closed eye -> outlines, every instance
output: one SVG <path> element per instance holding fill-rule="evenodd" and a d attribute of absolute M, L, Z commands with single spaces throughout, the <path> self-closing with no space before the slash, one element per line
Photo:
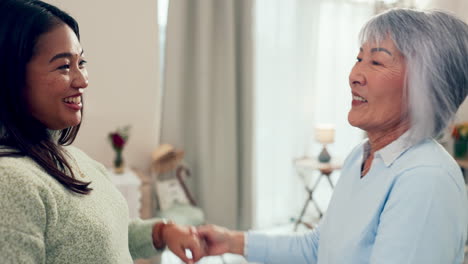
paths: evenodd
<path fill-rule="evenodd" d="M 380 62 L 376 61 L 372 61 L 372 65 L 381 66 L 382 64 Z"/>
<path fill-rule="evenodd" d="M 70 65 L 66 64 L 64 65 L 62 65 L 57 68 L 59 70 L 66 70 L 70 68 Z"/>
<path fill-rule="evenodd" d="M 79 63 L 80 68 L 83 68 L 88 62 L 85 60 L 81 60 Z"/>

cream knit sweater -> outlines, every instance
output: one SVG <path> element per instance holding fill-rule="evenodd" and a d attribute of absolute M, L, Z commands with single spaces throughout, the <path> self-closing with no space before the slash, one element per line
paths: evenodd
<path fill-rule="evenodd" d="M 129 221 L 127 204 L 123 197 L 110 181 L 105 168 L 75 147 L 66 147 L 67 152 L 74 158 L 69 160 L 71 167 L 79 163 L 80 170 L 86 175 L 83 180 L 93 182 L 89 185 L 94 190 L 88 195 L 79 195 L 66 189 L 29 158 L 16 158 L 6 157 L 0 158 L 0 263 L 4 264 L 31 263 L 63 264 L 67 263 L 80 264 L 89 264 L 93 263 L 106 264 L 131 264 L 133 259 L 152 256 L 158 253 L 153 247 L 151 235 L 152 226 L 157 220 L 144 220 Z M 78 171 L 74 168 L 75 174 L 79 177 Z"/>

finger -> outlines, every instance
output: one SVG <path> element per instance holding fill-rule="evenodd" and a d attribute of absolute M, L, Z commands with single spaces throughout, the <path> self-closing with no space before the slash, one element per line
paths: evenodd
<path fill-rule="evenodd" d="M 192 252 L 188 249 L 185 249 L 185 254 L 186 252 L 187 259 L 186 263 L 191 264 L 193 264 L 195 262 L 193 258 Z"/>
<path fill-rule="evenodd" d="M 209 241 L 214 239 L 216 235 L 216 233 L 212 228 L 211 226 L 206 226 L 202 228 L 197 228 L 197 231 L 198 237 L 202 238 Z"/>
<path fill-rule="evenodd" d="M 200 243 L 196 243 L 194 244 L 188 246 L 188 247 L 192 254 L 192 259 L 196 262 L 201 259 L 201 258 L 205 256 L 204 248 L 203 250 Z"/>
<path fill-rule="evenodd" d="M 189 251 L 192 258 L 195 262 L 202 258 L 205 254 L 205 250 L 204 245 L 205 247 L 204 241 L 198 238 L 200 237 L 197 236 L 193 236 L 189 238 L 188 238 L 184 244 L 183 245 L 187 250 L 188 251 Z"/>
<path fill-rule="evenodd" d="M 211 232 L 212 229 L 213 231 L 213 226 L 211 225 L 202 225 L 204 226 L 199 226 L 196 228 L 199 233 L 204 233 Z"/>
<path fill-rule="evenodd" d="M 193 263 L 193 261 L 187 257 L 185 253 L 185 249 L 181 247 L 177 247 L 171 250 L 176 256 L 180 258 L 183 262 L 188 263 Z"/>
<path fill-rule="evenodd" d="M 199 240 L 200 246 L 202 249 L 202 251 L 206 252 L 207 250 L 208 244 L 206 240 L 201 236 L 198 236 Z"/>
<path fill-rule="evenodd" d="M 197 228 L 196 228 L 192 226 L 190 226 L 189 229 L 190 234 L 197 235 L 198 235 L 198 233 Z"/>

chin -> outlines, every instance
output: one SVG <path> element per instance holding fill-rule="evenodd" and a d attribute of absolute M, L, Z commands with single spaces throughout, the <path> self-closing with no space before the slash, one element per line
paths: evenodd
<path fill-rule="evenodd" d="M 81 114 L 79 114 L 77 115 L 72 118 L 68 119 L 66 123 L 67 123 L 67 127 L 71 127 L 79 125 L 81 122 Z"/>
<path fill-rule="evenodd" d="M 358 128 L 362 130 L 365 130 L 366 124 L 363 124 L 361 119 L 356 119 L 349 116 L 348 117 L 348 123 L 352 126 Z"/>
<path fill-rule="evenodd" d="M 356 127 L 358 127 L 358 123 L 359 123 L 354 117 L 353 119 L 352 109 L 348 114 L 348 122 L 351 126 Z"/>
<path fill-rule="evenodd" d="M 75 123 L 70 124 L 64 128 L 63 129 L 74 127 L 74 126 L 78 126 L 81 122 L 79 121 L 77 122 L 73 122 Z"/>
<path fill-rule="evenodd" d="M 68 120 L 67 122 L 63 122 L 62 124 L 54 126 L 54 128 L 48 128 L 55 130 L 61 130 L 73 127 L 79 125 L 81 122 L 81 120 L 76 120 L 72 121 Z"/>

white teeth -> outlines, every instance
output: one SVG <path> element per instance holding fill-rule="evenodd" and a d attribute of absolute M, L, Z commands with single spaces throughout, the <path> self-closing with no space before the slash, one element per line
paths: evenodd
<path fill-rule="evenodd" d="M 76 96 L 78 97 L 68 97 L 62 100 L 66 103 L 70 103 L 77 104 L 81 103 L 81 96 Z"/>
<path fill-rule="evenodd" d="M 353 100 L 358 100 L 359 101 L 366 102 L 368 101 L 364 98 L 359 96 L 354 95 L 353 98 Z"/>

